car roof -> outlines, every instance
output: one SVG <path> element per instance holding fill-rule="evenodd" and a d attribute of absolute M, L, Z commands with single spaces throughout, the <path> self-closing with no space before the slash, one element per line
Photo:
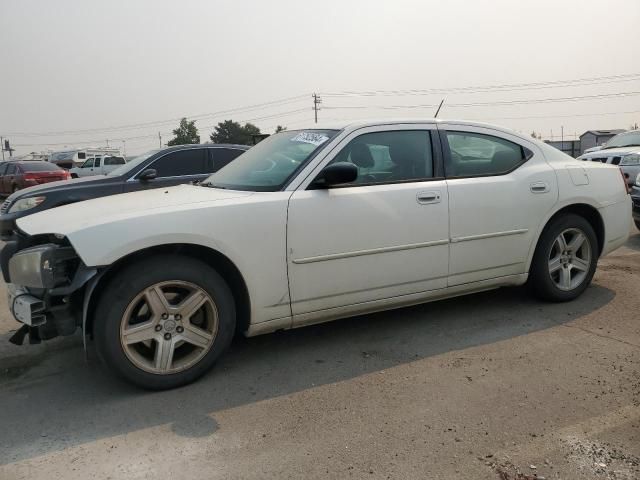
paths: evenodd
<path fill-rule="evenodd" d="M 247 150 L 251 147 L 247 145 L 235 144 L 223 144 L 206 143 L 202 144 L 189 144 L 172 146 L 166 147 L 160 150 L 162 153 L 166 152 L 184 150 L 198 148 L 231 148 L 236 149 Z"/>
<path fill-rule="evenodd" d="M 355 120 L 340 122 L 332 122 L 313 124 L 307 127 L 296 128 L 291 130 L 335 129 L 340 130 L 361 128 L 371 126 L 406 124 L 454 124 L 489 128 L 513 134 L 513 131 L 503 127 L 483 122 L 455 119 L 427 118 L 389 118 L 385 119 L 369 119 Z"/>

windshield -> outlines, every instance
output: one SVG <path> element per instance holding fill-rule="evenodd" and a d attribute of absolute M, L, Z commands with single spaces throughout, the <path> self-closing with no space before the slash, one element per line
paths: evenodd
<path fill-rule="evenodd" d="M 614 148 L 633 146 L 640 146 L 640 131 L 632 131 L 619 134 L 610 139 L 603 148 L 607 149 Z"/>
<path fill-rule="evenodd" d="M 139 165 L 144 161 L 156 153 L 160 151 L 160 149 L 154 149 L 137 156 L 125 164 L 111 171 L 106 175 L 111 176 L 119 176 L 125 174 L 133 169 Z"/>
<path fill-rule="evenodd" d="M 279 191 L 291 177 L 331 139 L 336 135 L 337 130 L 299 130 L 297 131 L 287 131 L 272 135 L 251 148 L 225 167 L 209 177 L 203 184 L 219 188 L 253 191 Z"/>

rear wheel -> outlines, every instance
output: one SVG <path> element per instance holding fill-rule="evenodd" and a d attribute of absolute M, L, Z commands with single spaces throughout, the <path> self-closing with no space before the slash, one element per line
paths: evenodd
<path fill-rule="evenodd" d="M 208 370 L 229 345 L 235 330 L 235 309 L 233 297 L 225 281 L 210 266 L 189 257 L 175 256 L 151 257 L 128 267 L 117 275 L 105 288 L 96 311 L 94 334 L 98 353 L 103 362 L 124 378 L 141 387 L 151 389 L 169 389 L 192 382 Z"/>
<path fill-rule="evenodd" d="M 568 301 L 577 298 L 589 285 L 595 272 L 598 256 L 598 247 L 596 235 L 588 221 L 577 215 L 569 214 L 554 219 L 545 229 L 538 243 L 531 266 L 529 282 L 536 295 L 543 299 L 553 301 Z"/>
<path fill-rule="evenodd" d="M 19 189 L 18 185 L 15 185 L 15 183 L 12 187 L 12 193 L 14 193 L 18 191 Z"/>

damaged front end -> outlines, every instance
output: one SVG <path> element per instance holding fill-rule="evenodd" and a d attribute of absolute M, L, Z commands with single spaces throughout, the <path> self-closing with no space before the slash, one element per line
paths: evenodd
<path fill-rule="evenodd" d="M 31 237 L 23 235 L 7 243 L 0 254 L 0 263 L 3 275 L 8 287 L 8 305 L 15 319 L 24 325 L 12 336 L 10 342 L 21 345 L 28 334 L 30 343 L 35 343 L 62 335 L 72 335 L 83 322 L 84 294 L 85 286 L 97 273 L 97 269 L 86 267 L 66 238 L 54 235 L 43 235 Z"/>

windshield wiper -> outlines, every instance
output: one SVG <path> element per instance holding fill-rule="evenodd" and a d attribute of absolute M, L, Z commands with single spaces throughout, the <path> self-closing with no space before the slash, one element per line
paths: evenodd
<path fill-rule="evenodd" d="M 196 185 L 201 186 L 212 188 L 223 189 L 227 189 L 227 187 L 222 186 L 211 183 L 213 182 L 201 182 Z"/>

